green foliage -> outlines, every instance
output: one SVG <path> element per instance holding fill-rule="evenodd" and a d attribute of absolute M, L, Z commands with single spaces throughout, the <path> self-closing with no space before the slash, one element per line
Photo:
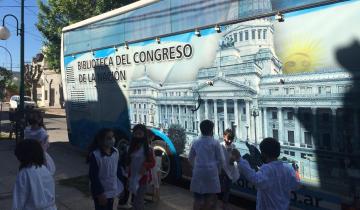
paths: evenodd
<path fill-rule="evenodd" d="M 173 124 L 172 126 L 171 124 L 168 130 L 168 136 L 172 141 L 178 154 L 180 154 L 184 152 L 186 141 L 186 134 L 185 129 L 180 126 L 182 125 L 177 124 Z"/>
<path fill-rule="evenodd" d="M 8 86 L 12 84 L 12 73 L 11 71 L 6 69 L 7 68 L 0 67 L 0 76 L 3 77 L 1 81 L 0 82 L 0 100 L 3 100 L 4 96 L 5 90 Z"/>
<path fill-rule="evenodd" d="M 42 34 L 46 40 L 44 43 L 45 47 L 44 52 L 43 52 L 51 69 L 60 69 L 61 35 L 62 28 L 69 25 L 94 16 L 120 7 L 136 1 L 138 0 L 46 0 L 48 1 L 38 0 L 39 9 L 38 22 L 36 25 L 38 29 Z"/>

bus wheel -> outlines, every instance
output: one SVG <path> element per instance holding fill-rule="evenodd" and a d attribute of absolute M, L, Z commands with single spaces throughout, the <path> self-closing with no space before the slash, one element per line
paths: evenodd
<path fill-rule="evenodd" d="M 170 181 L 170 182 L 174 180 L 176 177 L 176 164 L 174 156 L 171 153 L 167 145 L 164 141 L 160 140 L 156 140 L 151 143 L 154 153 L 160 153 L 162 158 L 160 172 L 161 170 L 161 180 Z"/>

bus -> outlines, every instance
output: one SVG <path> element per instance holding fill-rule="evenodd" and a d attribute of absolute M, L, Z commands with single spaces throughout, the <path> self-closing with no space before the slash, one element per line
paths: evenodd
<path fill-rule="evenodd" d="M 187 155 L 192 141 L 199 136 L 199 123 L 206 118 L 215 123 L 214 137 L 220 140 L 225 129 L 230 128 L 236 133 L 235 145 L 256 170 L 262 165 L 257 146 L 264 137 L 275 137 L 281 144 L 281 160 L 297 171 L 302 183 L 301 189 L 292 192 L 291 209 L 338 210 L 355 209 L 360 197 L 360 159 L 359 122 L 360 118 L 359 75 L 360 29 L 358 25 L 360 5 L 358 0 L 341 1 L 337 0 L 186 0 L 143 0 L 63 28 L 61 50 L 61 68 L 66 108 L 69 140 L 73 145 L 86 149 L 98 130 L 105 127 L 114 129 L 117 135 L 129 138 L 132 126 L 139 123 L 146 125 L 151 131 L 153 136 L 152 147 L 163 152 L 162 177 L 166 179 L 191 178 L 191 168 L 187 162 Z M 232 187 L 232 194 L 254 200 L 257 189 L 242 176 Z"/>

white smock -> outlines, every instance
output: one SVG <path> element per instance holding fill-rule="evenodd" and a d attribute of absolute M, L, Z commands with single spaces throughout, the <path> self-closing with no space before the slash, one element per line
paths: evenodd
<path fill-rule="evenodd" d="M 228 177 L 233 181 L 231 182 L 235 182 L 240 178 L 240 174 L 238 169 L 237 162 L 233 162 L 235 163 L 232 165 L 230 163 L 230 158 L 232 150 L 235 149 L 235 145 L 233 144 L 228 145 L 223 142 L 222 141 L 221 146 L 224 157 L 225 163 L 224 161 L 223 169 Z"/>
<path fill-rule="evenodd" d="M 123 191 L 124 187 L 122 183 L 119 179 L 117 175 L 117 173 L 119 165 L 119 152 L 114 147 L 111 155 L 103 155 L 99 149 L 94 151 L 93 153 L 96 160 L 99 171 L 99 172 L 98 176 L 101 184 L 104 190 L 104 194 L 106 198 L 114 198 L 120 195 Z"/>
<path fill-rule="evenodd" d="M 240 159 L 238 167 L 240 168 L 241 173 L 245 176 L 247 180 L 255 185 L 257 189 L 256 210 L 289 210 L 290 196 L 292 190 L 296 190 L 299 186 L 299 180 L 295 177 L 295 172 L 292 168 L 287 166 L 283 163 L 279 161 L 273 161 L 267 164 L 263 164 L 257 172 L 251 168 L 248 162 L 244 159 Z"/>
<path fill-rule="evenodd" d="M 55 199 L 55 185 L 54 180 L 48 170 L 45 166 L 38 167 L 33 166 L 21 169 L 17 175 L 15 185 L 13 191 L 13 205 L 12 210 L 56 210 Z"/>
<path fill-rule="evenodd" d="M 151 170 L 152 176 L 152 184 L 153 184 L 155 188 L 159 188 L 160 186 L 160 176 L 159 178 L 158 174 L 161 170 L 162 158 L 161 156 L 155 156 L 155 168 L 154 166 Z"/>
<path fill-rule="evenodd" d="M 143 166 L 144 161 L 145 161 L 144 149 L 143 147 L 139 147 L 141 148 L 135 151 L 131 154 L 130 172 L 129 183 L 129 192 L 130 192 L 135 195 L 136 195 L 137 191 L 139 187 L 139 182 L 142 176 L 140 173 Z"/>
<path fill-rule="evenodd" d="M 189 155 L 189 160 L 193 167 L 192 179 L 191 180 L 190 190 L 197 193 L 201 194 L 212 193 L 218 193 L 221 191 L 219 177 L 219 172 L 224 163 L 224 158 L 221 149 L 220 143 L 212 137 L 208 136 L 203 136 L 196 140 L 191 147 Z"/>

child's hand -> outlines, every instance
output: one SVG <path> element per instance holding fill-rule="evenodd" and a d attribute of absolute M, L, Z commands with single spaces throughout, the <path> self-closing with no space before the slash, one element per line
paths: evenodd
<path fill-rule="evenodd" d="M 104 194 L 102 194 L 98 196 L 99 205 L 102 206 L 106 206 L 107 204 L 107 199 Z"/>

